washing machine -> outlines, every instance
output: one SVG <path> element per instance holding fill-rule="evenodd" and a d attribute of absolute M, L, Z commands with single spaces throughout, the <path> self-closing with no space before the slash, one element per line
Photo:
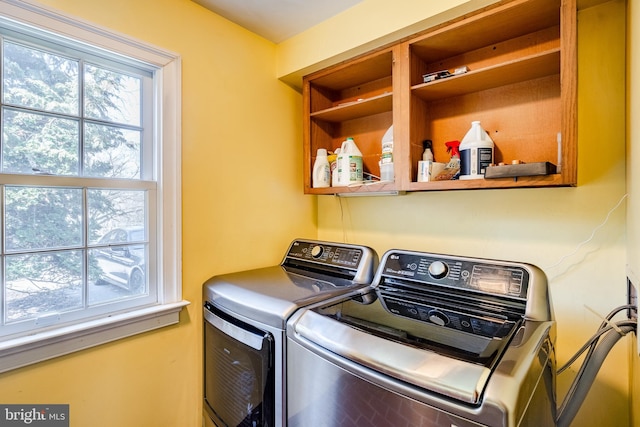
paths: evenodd
<path fill-rule="evenodd" d="M 305 308 L 297 312 L 289 319 L 287 327 L 288 427 L 401 427 L 405 426 L 454 427 L 488 426 L 497 427 L 542 427 L 555 425 L 556 411 L 555 380 L 555 322 L 545 274 L 535 266 L 523 263 L 401 250 L 390 250 L 384 254 L 371 285 Z"/>
<path fill-rule="evenodd" d="M 324 301 L 371 284 L 378 264 L 378 254 L 367 246 L 320 241 L 298 239 L 291 242 L 280 265 L 215 276 L 203 284 L 204 314 L 204 383 L 203 422 L 205 426 L 261 427 L 286 426 L 286 349 L 285 328 L 287 320 L 302 307 Z"/>

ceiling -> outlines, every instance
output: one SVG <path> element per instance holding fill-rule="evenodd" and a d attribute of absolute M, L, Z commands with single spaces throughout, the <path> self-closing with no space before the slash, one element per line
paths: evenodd
<path fill-rule="evenodd" d="M 192 0 L 195 2 L 223 17 L 273 42 L 278 43 L 307 29 L 361 2 L 363 0 Z"/>
<path fill-rule="evenodd" d="M 275 43 L 279 43 L 314 26 L 319 23 L 340 13 L 363 1 L 364 0 L 191 0 L 196 3 L 237 24 Z M 607 0 L 577 0 L 578 10 L 602 3 Z"/>

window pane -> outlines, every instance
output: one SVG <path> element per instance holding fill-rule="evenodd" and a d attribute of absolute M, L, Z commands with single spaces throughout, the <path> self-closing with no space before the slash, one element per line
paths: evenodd
<path fill-rule="evenodd" d="M 79 121 L 38 114 L 23 112 L 5 108 L 3 112 L 2 130 L 3 134 L 2 157 L 2 168 L 4 173 L 38 173 L 58 175 L 77 175 L 79 166 Z"/>
<path fill-rule="evenodd" d="M 89 118 L 136 126 L 141 125 L 141 79 L 101 68 L 86 64 L 84 73 L 85 81 L 85 115 Z"/>
<path fill-rule="evenodd" d="M 92 304 L 130 297 L 146 293 L 147 287 L 147 245 L 141 243 L 134 245 L 107 246 L 100 247 L 89 251 L 89 271 L 90 283 L 94 285 L 88 287 L 88 302 Z M 136 240 L 136 233 L 140 234 L 145 231 L 141 228 L 114 229 L 112 233 L 124 232 L 125 238 L 131 241 Z"/>
<path fill-rule="evenodd" d="M 61 248 L 82 245 L 82 231 L 83 217 L 82 190 L 73 188 L 53 188 L 19 187 L 7 186 L 5 190 L 6 221 L 5 228 L 5 247 L 7 251 L 19 251 L 37 249 Z"/>
<path fill-rule="evenodd" d="M 115 190 L 89 189 L 87 195 L 89 211 L 88 216 L 89 244 L 97 244 L 102 240 L 109 239 L 110 244 L 117 244 L 126 243 L 130 241 L 145 242 L 147 238 L 145 229 L 146 207 L 146 192 L 141 190 Z M 115 235 L 109 233 L 117 229 L 131 229 L 131 236 L 124 237 L 120 234 L 120 239 Z"/>
<path fill-rule="evenodd" d="M 40 317 L 48 313 L 59 313 L 82 308 L 83 304 L 82 283 L 82 268 L 83 260 L 82 251 L 76 250 L 51 253 L 7 256 L 5 260 L 6 276 L 6 303 L 5 322 L 10 322 Z"/>
<path fill-rule="evenodd" d="M 77 115 L 79 108 L 79 95 L 78 84 L 79 68 L 77 60 L 72 60 L 37 49 L 30 48 L 10 42 L 5 41 L 3 55 L 4 64 L 3 83 L 3 102 L 5 103 L 53 112 Z"/>
<path fill-rule="evenodd" d="M 85 152 L 84 175 L 96 177 L 113 178 L 140 179 L 141 132 L 116 127 L 93 124 L 85 124 Z"/>
<path fill-rule="evenodd" d="M 88 303 L 93 304 L 147 293 L 147 273 L 148 255 L 147 234 L 145 226 L 146 208 L 146 191 L 89 189 L 87 194 L 89 210 L 89 242 L 97 247 L 89 252 L 89 274 Z"/>

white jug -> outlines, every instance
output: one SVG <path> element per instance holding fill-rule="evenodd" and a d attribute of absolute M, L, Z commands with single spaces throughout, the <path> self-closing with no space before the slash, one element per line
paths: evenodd
<path fill-rule="evenodd" d="M 353 184 L 361 184 L 363 181 L 363 169 L 362 154 L 354 142 L 353 138 L 349 137 L 342 144 L 337 159 L 337 181 L 339 186 L 347 186 Z"/>
<path fill-rule="evenodd" d="M 465 136 L 459 146 L 461 166 L 459 180 L 472 179 L 483 179 L 486 168 L 493 162 L 494 154 L 494 143 L 487 133 L 481 126 L 480 121 L 473 121 L 470 129 Z"/>

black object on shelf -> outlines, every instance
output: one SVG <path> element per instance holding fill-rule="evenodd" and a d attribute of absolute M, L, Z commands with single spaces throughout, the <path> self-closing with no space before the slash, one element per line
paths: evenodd
<path fill-rule="evenodd" d="M 485 179 L 508 178 L 528 176 L 546 175 L 555 174 L 557 169 L 555 165 L 549 162 L 537 162 L 535 163 L 526 163 L 491 166 L 487 167 L 484 175 Z"/>

